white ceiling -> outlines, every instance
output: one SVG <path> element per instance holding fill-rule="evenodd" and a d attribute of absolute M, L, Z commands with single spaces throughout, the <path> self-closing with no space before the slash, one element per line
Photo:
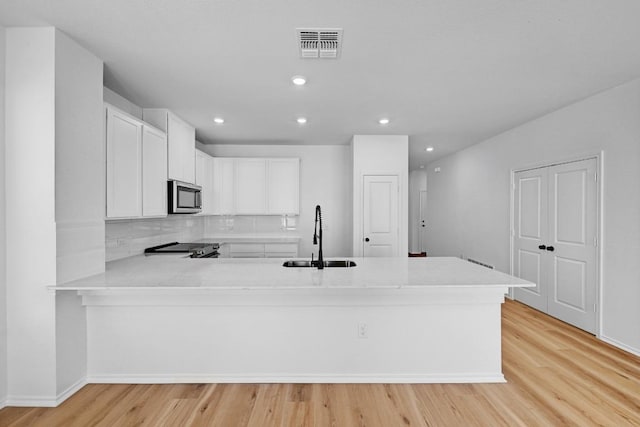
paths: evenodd
<path fill-rule="evenodd" d="M 54 25 L 105 61 L 105 85 L 141 106 L 169 108 L 196 126 L 198 139 L 206 143 L 307 144 L 347 144 L 353 134 L 408 134 L 410 138 L 410 165 L 412 169 L 580 99 L 640 76 L 640 1 L 634 0 L 323 0 L 0 0 L 0 24 L 7 26 Z M 338 27 L 344 29 L 342 57 L 336 60 L 303 60 L 298 57 L 295 33 L 296 27 Z M 293 87 L 289 78 L 298 74 L 308 77 L 306 87 Z M 301 114 L 309 119 L 305 126 L 298 125 L 294 119 Z M 386 115 L 392 122 L 383 128 L 376 121 Z M 216 114 L 226 119 L 224 126 L 212 123 Z M 431 154 L 423 150 L 429 144 L 436 148 Z"/>

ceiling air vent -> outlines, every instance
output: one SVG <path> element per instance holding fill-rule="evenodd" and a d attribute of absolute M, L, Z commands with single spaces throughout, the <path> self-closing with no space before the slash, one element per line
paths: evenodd
<path fill-rule="evenodd" d="M 298 28 L 297 30 L 299 49 L 301 58 L 338 58 L 341 52 L 342 38 L 342 29 L 318 29 Z"/>

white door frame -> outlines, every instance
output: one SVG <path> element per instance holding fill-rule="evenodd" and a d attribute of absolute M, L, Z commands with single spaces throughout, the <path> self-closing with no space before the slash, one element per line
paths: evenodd
<path fill-rule="evenodd" d="M 604 151 L 597 152 L 588 152 L 584 154 L 556 160 L 539 163 L 535 163 L 512 169 L 510 173 L 510 230 L 509 234 L 510 238 L 510 274 L 514 275 L 514 249 L 515 227 L 515 177 L 516 173 L 528 170 L 548 167 L 590 159 L 596 159 L 597 182 L 596 189 L 597 193 L 596 200 L 596 212 L 597 216 L 596 221 L 597 228 L 596 232 L 597 238 L 596 263 L 596 337 L 600 338 L 602 334 L 602 310 L 601 310 L 603 298 L 602 284 L 603 274 L 603 219 L 604 203 L 602 197 L 604 180 L 603 163 Z M 514 299 L 513 290 L 509 289 L 508 298 Z"/>

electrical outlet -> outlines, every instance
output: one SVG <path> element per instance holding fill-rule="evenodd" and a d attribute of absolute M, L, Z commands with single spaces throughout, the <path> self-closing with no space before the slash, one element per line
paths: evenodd
<path fill-rule="evenodd" d="M 359 323 L 358 324 L 358 338 L 363 339 L 369 338 L 368 337 L 368 327 L 366 323 L 361 323 L 363 322 Z"/>

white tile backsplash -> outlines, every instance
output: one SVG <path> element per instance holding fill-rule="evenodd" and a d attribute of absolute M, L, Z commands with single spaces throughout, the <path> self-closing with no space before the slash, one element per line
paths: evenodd
<path fill-rule="evenodd" d="M 105 230 L 106 262 L 143 253 L 145 248 L 175 241 L 186 242 L 201 239 L 204 234 L 205 217 L 181 215 L 173 215 L 166 218 L 106 221 Z"/>
<path fill-rule="evenodd" d="M 105 261 L 110 261 L 144 253 L 145 248 L 175 241 L 180 242 L 196 241 L 208 235 L 223 234 L 254 234 L 290 232 L 296 230 L 297 217 L 267 216 L 207 216 L 173 215 L 166 218 L 106 221 L 105 230 Z"/>

